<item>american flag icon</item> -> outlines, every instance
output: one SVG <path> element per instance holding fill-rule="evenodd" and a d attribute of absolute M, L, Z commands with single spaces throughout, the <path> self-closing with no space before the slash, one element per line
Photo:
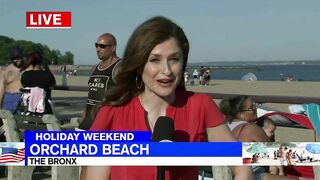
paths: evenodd
<path fill-rule="evenodd" d="M 0 145 L 0 164 L 13 163 L 18 163 L 24 160 L 25 158 L 25 150 L 24 148 L 20 148 L 6 147 L 1 147 Z"/>

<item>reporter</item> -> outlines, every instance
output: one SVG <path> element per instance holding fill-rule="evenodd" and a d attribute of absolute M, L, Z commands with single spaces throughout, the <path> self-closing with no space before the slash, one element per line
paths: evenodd
<path fill-rule="evenodd" d="M 187 63 L 189 48 L 189 42 L 181 27 L 164 17 L 154 17 L 141 24 L 133 33 L 128 42 L 121 65 L 121 69 L 116 78 L 117 84 L 110 90 L 103 107 L 101 107 L 90 130 L 115 130 L 119 131 L 132 130 L 148 130 L 153 131 L 157 119 L 161 116 L 167 116 L 174 120 L 175 131 L 173 140 L 180 142 L 228 141 L 236 141 L 228 128 L 224 123 L 225 117 L 219 110 L 217 106 L 214 102 L 208 95 L 195 93 L 186 91 L 183 76 Z M 110 175 L 100 176 L 100 179 L 134 179 L 156 179 L 157 171 L 157 167 L 151 166 L 144 167 L 140 166 L 115 166 L 110 168 Z M 198 171 L 197 167 L 168 167 L 165 173 L 166 179 L 198 179 Z M 236 179 L 252 179 L 251 172 L 248 167 L 234 167 Z M 96 174 L 96 168 L 92 167 L 87 167 L 82 170 L 82 179 L 89 179 L 88 174 Z"/>

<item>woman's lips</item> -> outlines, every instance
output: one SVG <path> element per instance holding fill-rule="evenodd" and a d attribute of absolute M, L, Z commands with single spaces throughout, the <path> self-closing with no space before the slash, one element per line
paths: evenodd
<path fill-rule="evenodd" d="M 168 87 L 172 86 L 172 85 L 174 81 L 173 79 L 160 79 L 156 81 L 158 82 L 158 84 L 163 87 Z"/>

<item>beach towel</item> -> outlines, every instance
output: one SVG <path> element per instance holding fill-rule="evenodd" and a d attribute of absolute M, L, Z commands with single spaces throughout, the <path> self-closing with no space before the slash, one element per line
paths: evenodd
<path fill-rule="evenodd" d="M 278 126 L 277 122 L 281 117 L 281 116 L 286 118 L 294 122 L 299 124 L 300 125 L 309 129 L 310 129 L 314 130 L 313 126 L 311 122 L 311 121 L 308 116 L 300 114 L 295 114 L 283 112 L 270 112 L 272 113 L 268 113 L 262 116 L 271 118 Z"/>
<path fill-rule="evenodd" d="M 291 113 L 296 114 L 302 114 L 307 115 L 305 114 L 305 110 L 303 106 L 304 105 L 296 104 L 292 104 L 294 105 L 289 105 L 288 108 Z"/>
<path fill-rule="evenodd" d="M 44 113 L 45 111 L 45 95 L 46 97 L 45 91 L 41 88 L 37 87 L 34 87 L 30 88 L 24 88 L 26 89 L 30 89 L 30 93 L 24 93 L 23 96 L 23 102 L 26 107 L 27 105 L 27 109 L 29 112 L 38 113 Z"/>
<path fill-rule="evenodd" d="M 319 137 L 320 133 L 320 105 L 318 104 L 304 104 L 303 106 L 305 110 L 306 115 L 308 116 L 311 121 L 312 124 L 314 129 Z"/>

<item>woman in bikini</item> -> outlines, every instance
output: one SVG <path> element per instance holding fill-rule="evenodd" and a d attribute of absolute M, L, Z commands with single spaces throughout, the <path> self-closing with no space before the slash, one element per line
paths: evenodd
<path fill-rule="evenodd" d="M 242 96 L 237 96 L 229 99 L 225 99 L 220 102 L 220 106 L 221 112 L 227 116 L 227 124 L 230 129 L 235 137 L 240 141 L 245 142 L 271 142 L 264 130 L 255 123 L 254 123 L 257 118 L 257 108 L 254 101 L 250 97 L 245 95 L 240 95 Z M 285 176 L 277 175 L 272 174 L 268 173 L 268 168 L 261 166 L 252 166 L 253 171 L 255 180 L 281 180 L 292 179 Z"/>

